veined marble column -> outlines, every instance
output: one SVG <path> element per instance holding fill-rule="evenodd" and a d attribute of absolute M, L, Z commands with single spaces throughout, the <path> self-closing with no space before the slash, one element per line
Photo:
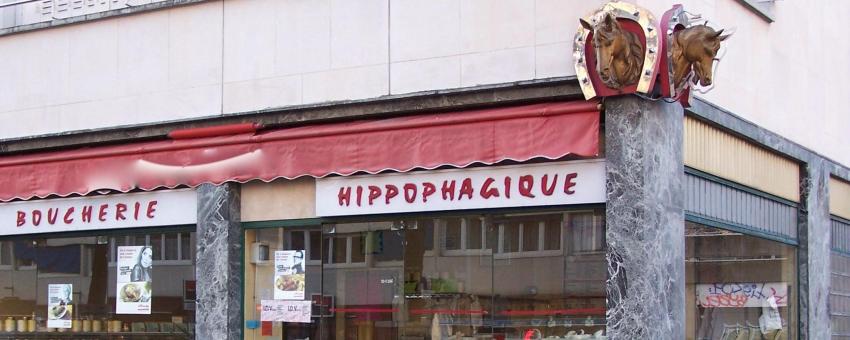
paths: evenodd
<path fill-rule="evenodd" d="M 607 204 L 606 209 L 606 230 L 608 273 L 607 284 L 607 331 L 609 339 L 668 339 L 679 340 L 685 338 L 685 287 L 683 161 L 683 108 L 677 103 L 655 102 L 629 95 L 605 99 L 606 177 Z"/>
<path fill-rule="evenodd" d="M 234 183 L 226 183 L 221 185 L 202 184 L 198 189 L 198 205 L 196 271 L 197 289 L 196 312 L 196 339 L 241 339 L 242 334 L 241 315 L 241 272 L 242 232 L 240 214 L 240 186 Z"/>
<path fill-rule="evenodd" d="M 822 159 L 817 159 L 809 162 L 801 170 L 801 199 L 800 212 L 798 216 L 799 257 L 798 261 L 800 265 L 798 270 L 800 302 L 800 312 L 799 329 L 800 339 L 829 339 L 831 335 L 831 322 L 828 308 L 829 292 L 831 280 L 831 228 L 828 201 L 828 182 L 829 174 Z"/>

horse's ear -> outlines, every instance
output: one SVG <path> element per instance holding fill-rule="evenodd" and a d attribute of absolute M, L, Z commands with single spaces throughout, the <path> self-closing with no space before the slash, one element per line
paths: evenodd
<path fill-rule="evenodd" d="M 715 33 L 713 37 L 719 41 L 723 41 L 727 39 L 727 38 L 731 36 L 731 34 L 723 35 L 722 34 L 724 30 L 725 29 L 721 29 Z"/>
<path fill-rule="evenodd" d="M 610 13 L 606 13 L 605 16 L 604 21 L 606 25 L 611 26 L 615 24 L 616 22 L 616 18 Z"/>
<path fill-rule="evenodd" d="M 579 20 L 581 25 L 586 29 L 592 31 L 593 31 L 593 26 L 589 23 L 583 19 L 581 17 Z"/>

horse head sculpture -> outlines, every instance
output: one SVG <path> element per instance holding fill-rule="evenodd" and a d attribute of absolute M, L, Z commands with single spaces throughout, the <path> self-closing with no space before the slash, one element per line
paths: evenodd
<path fill-rule="evenodd" d="M 644 55 L 644 47 L 637 34 L 626 30 L 617 22 L 617 18 L 610 13 L 606 13 L 603 20 L 595 26 L 580 18 L 581 26 L 594 33 L 592 42 L 596 57 L 597 73 L 604 84 L 609 88 L 618 89 L 638 82 L 643 67 Z"/>
<path fill-rule="evenodd" d="M 712 28 L 706 25 L 696 25 L 673 33 L 672 46 L 673 79 L 676 87 L 683 87 L 688 75 L 693 69 L 694 75 L 692 80 L 694 84 L 698 83 L 703 86 L 710 86 L 712 83 L 712 68 L 718 51 L 720 47 L 720 43 L 728 38 L 731 34 L 723 35 L 723 29 L 716 31 Z"/>

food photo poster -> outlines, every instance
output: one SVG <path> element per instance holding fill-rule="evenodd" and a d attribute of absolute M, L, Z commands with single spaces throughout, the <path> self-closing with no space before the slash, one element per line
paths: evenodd
<path fill-rule="evenodd" d="M 73 304 L 72 298 L 73 294 L 72 284 L 48 284 L 48 314 L 47 327 L 52 328 L 72 328 Z"/>
<path fill-rule="evenodd" d="M 119 246 L 117 249 L 117 257 L 116 314 L 151 314 L 151 305 L 152 293 L 151 289 L 152 279 L 153 249 L 149 246 Z"/>
<path fill-rule="evenodd" d="M 284 250 L 282 251 L 275 251 L 274 266 L 275 264 L 274 287 L 274 300 L 303 300 L 305 297 L 305 289 L 306 285 L 305 274 L 305 250 Z"/>

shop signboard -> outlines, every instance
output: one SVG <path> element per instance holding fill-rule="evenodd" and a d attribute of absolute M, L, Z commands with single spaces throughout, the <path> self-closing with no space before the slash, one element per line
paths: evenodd
<path fill-rule="evenodd" d="M 73 288 L 72 284 L 48 284 L 48 314 L 47 327 L 52 328 L 72 328 L 72 322 L 74 305 L 73 300 Z"/>
<path fill-rule="evenodd" d="M 325 178 L 317 179 L 316 190 L 316 208 L 318 216 L 338 216 L 471 209 L 605 203 L 605 159 L 591 160 L 503 166 L 491 166 L 474 168 Z"/>
<path fill-rule="evenodd" d="M 696 284 L 697 298 L 700 306 L 706 308 L 727 308 L 760 307 L 771 306 L 773 302 L 778 307 L 783 307 L 787 306 L 788 290 L 788 284 L 784 282 L 762 283 L 748 283 L 734 282 L 732 283 L 722 283 L 700 284 Z"/>
<path fill-rule="evenodd" d="M 190 189 L 183 189 L 124 194 L 24 201 L 0 204 L 0 235 L 10 235 L 124 228 L 195 224 L 197 219 L 197 193 Z"/>
<path fill-rule="evenodd" d="M 275 272 L 274 279 L 274 300 L 303 300 L 305 297 L 306 277 L 305 272 L 305 250 L 284 250 L 282 251 L 275 251 L 274 268 Z"/>
<path fill-rule="evenodd" d="M 116 277 L 117 281 L 116 288 L 116 314 L 151 314 L 152 286 L 152 270 L 153 248 L 146 246 L 121 246 L 117 248 L 117 263 L 116 267 L 117 273 Z"/>
<path fill-rule="evenodd" d="M 273 300 L 262 300 L 261 321 L 287 322 L 298 323 L 311 323 L 311 300 L 301 301 Z"/>

